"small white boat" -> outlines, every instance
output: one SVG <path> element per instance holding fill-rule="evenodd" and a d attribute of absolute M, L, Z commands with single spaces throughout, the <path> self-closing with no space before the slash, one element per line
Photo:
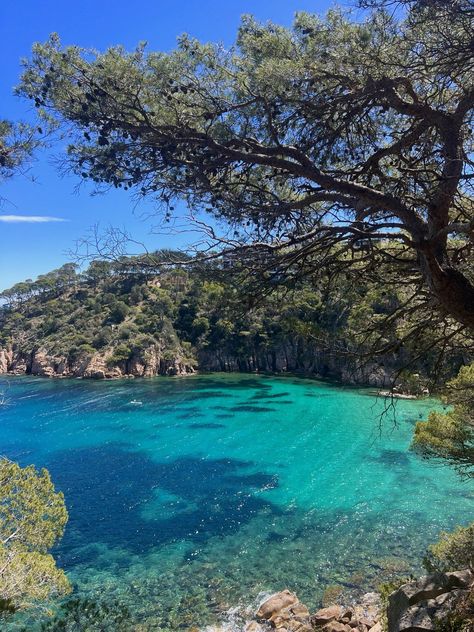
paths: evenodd
<path fill-rule="evenodd" d="M 136 400 L 132 400 L 128 403 L 131 405 L 135 405 L 140 406 L 142 405 L 142 401 Z"/>

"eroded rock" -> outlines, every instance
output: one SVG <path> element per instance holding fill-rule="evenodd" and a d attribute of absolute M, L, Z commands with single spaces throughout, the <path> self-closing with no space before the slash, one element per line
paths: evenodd
<path fill-rule="evenodd" d="M 6 373 L 8 372 L 13 359 L 13 352 L 9 349 L 5 349 L 1 348 L 0 351 L 0 374 Z"/>
<path fill-rule="evenodd" d="M 337 605 L 333 605 L 319 610 L 311 616 L 311 623 L 315 626 L 321 627 L 328 623 L 336 620 L 343 616 L 342 607 Z"/>
<path fill-rule="evenodd" d="M 282 591 L 273 595 L 261 604 L 256 614 L 257 618 L 268 620 L 277 615 L 281 610 L 290 606 L 299 603 L 298 596 L 287 589 Z"/>
<path fill-rule="evenodd" d="M 271 626 L 279 632 L 313 632 L 309 617 L 310 615 L 309 611 L 305 605 L 299 602 L 298 597 L 287 589 L 273 595 L 261 604 L 256 614 L 257 618 L 264 619 L 269 622 Z"/>

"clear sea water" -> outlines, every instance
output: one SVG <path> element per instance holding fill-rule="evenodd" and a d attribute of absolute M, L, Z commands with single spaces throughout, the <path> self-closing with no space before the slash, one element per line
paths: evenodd
<path fill-rule="evenodd" d="M 289 587 L 311 608 L 319 606 L 328 587 L 339 586 L 350 599 L 398 575 L 421 572 L 421 556 L 441 531 L 472 520 L 473 490 L 449 468 L 420 458 L 409 450 L 413 427 L 437 402 L 397 401 L 395 426 L 390 416 L 380 419 L 385 403 L 365 390 L 338 387 L 310 380 L 287 377 L 217 375 L 102 382 L 21 377 L 9 380 L 8 403 L 0 408 L 0 453 L 21 463 L 48 467 L 58 488 L 64 492 L 70 516 L 65 536 L 55 552 L 59 564 L 67 570 L 78 595 L 128 608 L 129 630 L 146 631 L 201 629 L 223 622 L 238 628 L 263 594 Z"/>

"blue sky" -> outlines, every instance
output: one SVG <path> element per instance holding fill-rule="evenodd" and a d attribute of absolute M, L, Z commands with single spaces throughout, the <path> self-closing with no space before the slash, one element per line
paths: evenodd
<path fill-rule="evenodd" d="M 0 5 L 0 58 L 3 64 L 0 79 L 0 117 L 16 120 L 32 117 L 31 105 L 13 96 L 12 91 L 21 71 L 20 58 L 28 56 L 33 41 L 44 41 L 51 32 L 57 32 L 64 43 L 103 49 L 110 45 L 121 44 L 132 50 L 139 41 L 146 40 L 150 49 L 170 51 L 174 46 L 177 36 L 186 31 L 204 41 L 219 41 L 229 46 L 234 40 L 241 14 L 252 13 L 260 20 L 270 20 L 287 25 L 291 23 L 294 13 L 299 10 L 325 12 L 333 3 L 326 0 L 143 0 L 134 3 L 119 0 L 1 0 Z M 6 199 L 0 207 L 0 290 L 26 278 L 32 278 L 62 264 L 69 259 L 68 252 L 74 248 L 75 241 L 85 235 L 90 227 L 99 222 L 101 226 L 113 225 L 126 228 L 138 239 L 153 248 L 181 246 L 192 240 L 192 236 L 181 237 L 150 234 L 151 221 L 142 218 L 152 210 L 147 204 L 134 209 L 134 202 L 126 192 L 116 191 L 100 196 L 91 196 L 91 189 L 84 185 L 77 190 L 78 180 L 73 177 L 60 177 L 54 163 L 62 148 L 57 146 L 52 152 L 39 154 L 26 177 L 20 176 L 3 185 L 0 191 L 0 197 Z M 37 219 L 25 222 L 23 216 L 33 216 Z"/>

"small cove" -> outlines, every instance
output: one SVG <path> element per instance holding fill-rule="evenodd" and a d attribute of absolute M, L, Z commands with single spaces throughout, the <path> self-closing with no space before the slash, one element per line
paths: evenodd
<path fill-rule="evenodd" d="M 22 377 L 9 379 L 8 404 L 0 409 L 1 453 L 20 463 L 48 467 L 58 488 L 64 492 L 70 516 L 65 537 L 54 554 L 74 582 L 78 594 L 127 606 L 133 624 L 141 622 L 143 630 L 174 630 L 206 626 L 221 619 L 231 607 L 244 611 L 262 593 L 290 587 L 311 607 L 317 607 L 326 587 L 338 584 L 352 594 L 371 589 L 395 575 L 421 572 L 420 560 L 426 547 L 442 531 L 468 522 L 472 515 L 472 489 L 450 469 L 409 452 L 413 424 L 437 402 L 401 400 L 396 403 L 397 426 L 387 417 L 379 434 L 379 418 L 385 403 L 361 389 L 347 389 L 306 379 L 232 374 L 103 382 Z"/>

